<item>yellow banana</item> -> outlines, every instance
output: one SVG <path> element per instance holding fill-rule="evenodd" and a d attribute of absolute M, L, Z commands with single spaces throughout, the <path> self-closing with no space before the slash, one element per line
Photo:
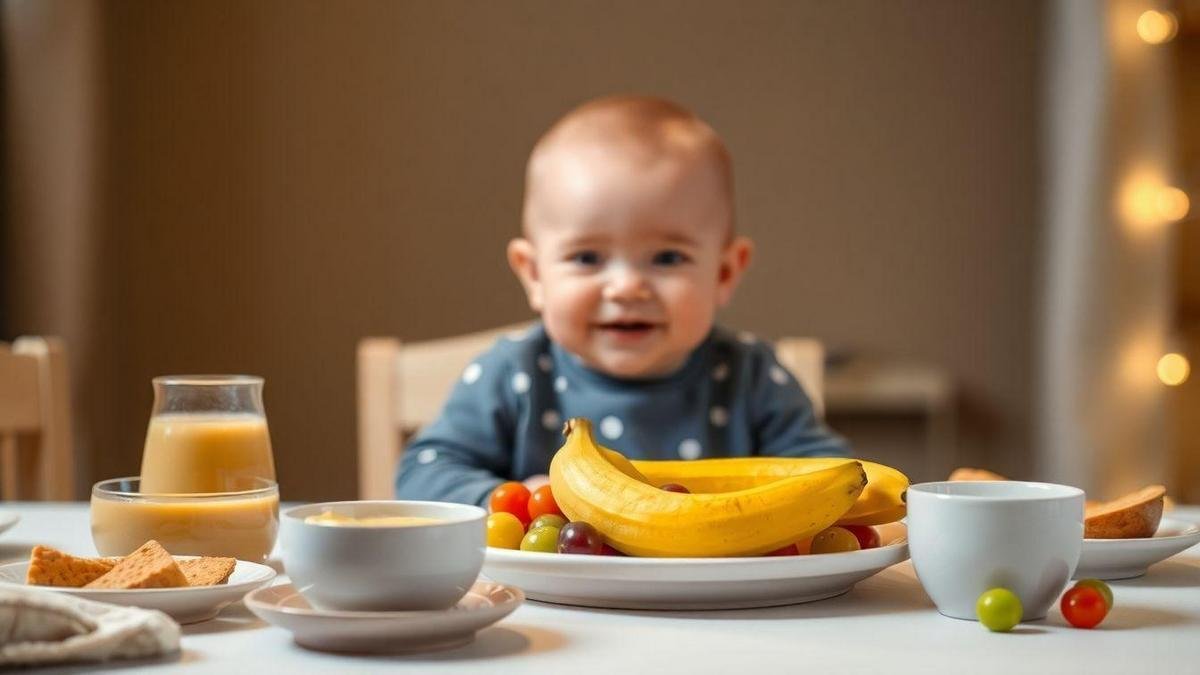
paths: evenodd
<path fill-rule="evenodd" d="M 566 423 L 566 442 L 551 461 L 550 480 L 556 502 L 568 519 L 585 521 L 595 526 L 613 547 L 630 555 L 664 557 L 709 557 L 763 554 L 806 538 L 833 524 L 852 506 L 866 484 L 866 475 L 858 461 L 842 460 L 827 468 L 782 478 L 768 484 L 720 494 L 684 494 L 664 491 L 642 479 L 632 463 L 625 467 L 595 441 L 589 420 L 573 419 Z"/>
<path fill-rule="evenodd" d="M 845 462 L 844 458 L 797 458 L 756 456 L 740 458 L 723 458 L 689 461 L 632 461 L 630 466 L 656 487 L 666 483 L 679 483 L 694 493 L 722 493 L 766 485 L 783 478 L 827 469 Z M 866 472 L 868 483 L 852 508 L 837 521 L 837 525 L 876 525 L 897 521 L 906 515 L 905 492 L 910 483 L 905 475 L 892 467 L 872 462 L 859 460 Z"/>

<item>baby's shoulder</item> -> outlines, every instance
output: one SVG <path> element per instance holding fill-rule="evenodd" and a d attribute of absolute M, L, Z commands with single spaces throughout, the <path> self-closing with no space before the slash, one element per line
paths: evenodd
<path fill-rule="evenodd" d="M 537 361 L 548 353 L 549 339 L 540 322 L 521 329 L 517 329 L 501 336 L 485 351 L 476 356 L 468 367 L 468 374 L 476 379 L 485 380 L 505 379 L 516 373 L 526 371 L 539 365 Z"/>
<path fill-rule="evenodd" d="M 717 360 L 727 362 L 731 368 L 744 369 L 756 369 L 774 364 L 776 357 L 774 345 L 770 342 L 749 331 L 741 330 L 734 330 L 724 327 L 718 326 L 713 329 L 712 339 L 712 354 Z"/>

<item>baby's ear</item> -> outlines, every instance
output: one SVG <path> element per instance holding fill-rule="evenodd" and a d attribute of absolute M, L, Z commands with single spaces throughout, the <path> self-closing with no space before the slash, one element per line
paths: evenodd
<path fill-rule="evenodd" d="M 515 238 L 509 242 L 507 249 L 507 256 L 510 267 L 521 283 L 525 291 L 529 305 L 534 312 L 541 313 L 543 302 L 543 293 L 536 262 L 536 252 L 531 242 L 524 238 Z"/>
<path fill-rule="evenodd" d="M 729 303 L 732 298 L 733 294 L 750 264 L 753 256 L 754 245 L 751 240 L 743 236 L 737 236 L 727 244 L 722 254 L 719 272 L 717 292 L 717 306 L 722 307 Z"/>

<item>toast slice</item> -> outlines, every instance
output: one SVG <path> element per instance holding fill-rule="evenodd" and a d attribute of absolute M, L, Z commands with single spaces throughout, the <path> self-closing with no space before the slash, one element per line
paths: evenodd
<path fill-rule="evenodd" d="M 177 563 L 187 579 L 189 586 L 210 586 L 225 583 L 233 572 L 237 561 L 233 558 L 221 557 L 202 557 L 193 559 L 181 560 Z"/>
<path fill-rule="evenodd" d="M 115 565 L 109 572 L 87 584 L 87 588 L 106 589 L 166 588 L 188 586 L 187 579 L 172 556 L 156 540 L 150 540 Z"/>
<path fill-rule="evenodd" d="M 1098 539 L 1119 539 L 1153 537 L 1160 523 L 1164 505 L 1165 487 L 1161 485 L 1151 485 L 1111 501 L 1102 503 L 1085 508 L 1085 538 Z"/>
<path fill-rule="evenodd" d="M 65 587 L 82 587 L 108 573 L 118 562 L 113 559 L 77 557 L 47 546 L 37 545 L 32 549 L 30 562 L 26 579 L 27 584 L 34 585 Z"/>

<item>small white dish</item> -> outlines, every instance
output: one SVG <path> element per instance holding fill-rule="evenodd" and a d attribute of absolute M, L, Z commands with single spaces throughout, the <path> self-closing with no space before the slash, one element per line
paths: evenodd
<path fill-rule="evenodd" d="M 7 511 L 0 511 L 0 533 L 4 532 L 16 525 L 20 521 L 20 517 L 18 513 Z"/>
<path fill-rule="evenodd" d="M 513 612 L 525 599 L 521 589 L 486 581 L 478 581 L 456 604 L 448 609 L 386 612 L 341 611 L 316 609 L 290 584 L 282 584 L 253 591 L 245 596 L 245 605 L 263 620 L 291 632 L 296 643 L 307 648 L 323 651 L 350 653 L 407 653 L 448 649 L 468 644 L 474 639 L 476 632 L 498 621 Z"/>
<path fill-rule="evenodd" d="M 1149 566 L 1162 561 L 1200 543 L 1200 526 L 1185 521 L 1163 517 L 1154 537 L 1127 539 L 1084 539 L 1080 558 L 1074 578 L 1096 578 L 1104 580 L 1113 580 L 1135 578 L 1145 574 Z"/>
<path fill-rule="evenodd" d="M 652 610 L 702 610 L 756 608 L 809 602 L 836 596 L 849 591 L 854 584 L 908 558 L 907 541 L 900 537 L 879 548 L 842 553 L 770 557 L 707 558 L 656 558 L 538 553 L 494 548 L 488 548 L 483 570 L 485 577 L 522 588 L 530 599 L 561 604 L 605 608 Z"/>
<path fill-rule="evenodd" d="M 270 582 L 277 575 L 273 569 L 265 565 L 239 560 L 226 584 L 201 587 L 138 589 L 98 589 L 40 586 L 29 586 L 25 581 L 29 563 L 24 561 L 0 565 L 0 586 L 17 586 L 61 593 L 96 601 L 163 611 L 181 624 L 196 623 L 213 618 L 226 606 L 240 599 L 248 592 Z M 187 559 L 194 556 L 176 556 L 177 559 Z"/>

